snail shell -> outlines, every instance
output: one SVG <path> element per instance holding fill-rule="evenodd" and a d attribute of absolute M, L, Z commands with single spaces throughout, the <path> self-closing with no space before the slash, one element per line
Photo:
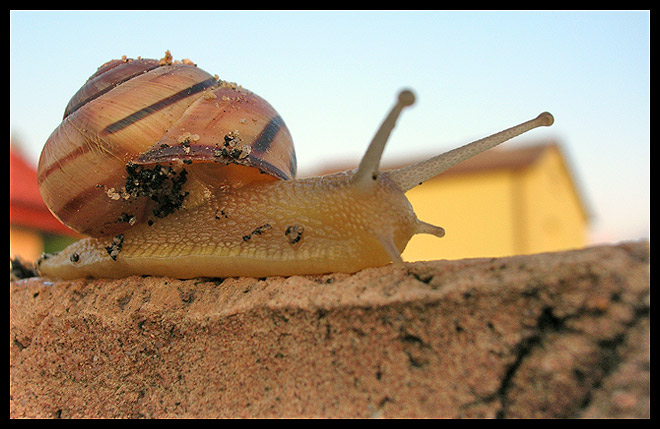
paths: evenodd
<path fill-rule="evenodd" d="M 270 104 L 258 96 L 234 84 L 221 81 L 187 61 L 173 63 L 169 54 L 163 60 L 133 59 L 112 60 L 101 66 L 72 98 L 66 107 L 63 120 L 46 142 L 39 161 L 38 182 L 44 201 L 57 218 L 75 231 L 95 237 L 120 233 L 135 224 L 166 216 L 179 206 L 189 191 L 182 191 L 182 185 L 189 181 L 213 192 L 228 186 L 237 188 L 253 182 L 293 179 L 296 172 L 296 158 L 291 136 L 283 120 Z"/>

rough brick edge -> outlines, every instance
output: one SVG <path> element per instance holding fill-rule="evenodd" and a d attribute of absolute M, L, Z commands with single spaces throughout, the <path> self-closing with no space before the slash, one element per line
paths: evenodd
<path fill-rule="evenodd" d="M 628 415 L 648 417 L 648 351 L 631 337 L 648 341 L 649 285 L 649 243 L 635 243 L 569 252 L 495 259 L 411 263 L 406 271 L 390 267 L 366 270 L 354 275 L 336 274 L 304 277 L 253 279 L 202 279 L 187 281 L 157 278 L 134 278 L 111 282 L 92 280 L 49 284 L 38 278 L 12 283 L 10 297 L 10 415 L 14 417 L 142 417 L 198 416 L 209 417 L 349 416 L 504 417 L 548 416 L 559 417 Z M 233 391 L 214 403 L 207 389 L 186 387 L 177 391 L 165 385 L 141 390 L 139 384 L 165 367 L 174 370 L 175 351 L 192 350 L 184 338 L 191 332 L 234 334 L 233 341 L 251 335 L 260 341 L 237 354 L 242 358 L 255 357 L 268 371 L 256 368 L 249 385 L 225 384 Z M 82 346 L 88 339 L 75 339 L 76 330 L 102 328 L 122 337 L 136 350 L 146 351 L 131 362 L 142 369 L 141 379 L 130 368 L 111 372 L 104 386 L 86 376 L 84 369 L 71 369 L 52 349 L 69 351 L 81 361 L 95 362 Z M 304 350 L 344 350 L 351 341 L 364 342 L 366 346 L 335 359 L 346 371 L 314 379 L 323 370 L 307 371 L 317 361 L 289 352 L 305 344 L 315 346 Z M 628 364 L 627 356 L 636 355 L 636 382 L 627 390 L 613 380 Z M 557 376 L 556 362 L 575 363 L 566 379 Z M 367 366 L 373 354 L 388 347 L 388 357 Z M 158 365 L 148 366 L 150 356 L 167 346 Z M 304 395 L 291 379 L 302 380 L 309 390 Z M 194 370 L 203 375 L 214 366 L 207 363 Z M 126 360 L 126 347 L 112 356 Z M 278 338 L 279 349 L 268 348 L 272 338 Z M 224 368 L 240 372 L 240 367 L 229 362 Z M 48 365 L 59 364 L 59 371 L 46 372 Z M 499 356 L 492 362 L 482 359 L 490 353 Z M 455 375 L 456 370 L 469 367 L 474 370 Z M 108 373 L 108 367 L 101 366 L 93 371 Z M 97 393 L 104 390 L 116 395 L 108 397 Z M 269 386 L 258 385 L 257 379 L 265 379 Z M 303 343 L 283 340 L 297 338 Z"/>

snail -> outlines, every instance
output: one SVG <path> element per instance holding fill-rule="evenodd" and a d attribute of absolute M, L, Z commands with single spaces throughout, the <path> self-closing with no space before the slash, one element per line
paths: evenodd
<path fill-rule="evenodd" d="M 123 277 L 133 275 L 156 275 L 176 278 L 249 276 L 256 277 L 350 272 L 391 263 L 403 265 L 401 253 L 413 234 L 431 234 L 442 238 L 445 229 L 418 220 L 404 193 L 464 160 L 534 128 L 553 124 L 553 116 L 546 112 L 533 119 L 425 161 L 394 170 L 378 170 L 384 147 L 402 110 L 415 102 L 411 90 L 401 91 L 356 169 L 322 176 L 295 179 L 296 159 L 291 135 L 282 119 L 266 101 L 241 87 L 208 74 L 189 61 L 173 61 L 168 51 L 162 60 L 128 59 L 112 60 L 100 67 L 70 100 L 61 123 L 46 142 L 39 161 L 38 184 L 44 200 L 57 219 L 87 237 L 52 255 L 45 255 L 36 263 L 41 276 L 63 279 L 86 277 Z"/>

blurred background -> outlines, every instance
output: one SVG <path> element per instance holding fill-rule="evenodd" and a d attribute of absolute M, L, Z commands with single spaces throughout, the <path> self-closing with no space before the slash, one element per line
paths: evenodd
<path fill-rule="evenodd" d="M 450 11 L 328 11 L 82 12 L 10 11 L 10 256 L 20 254 L 30 261 L 43 250 L 54 251 L 73 239 L 47 213 L 36 191 L 36 167 L 42 145 L 61 120 L 66 103 L 91 74 L 106 61 L 123 56 L 161 58 L 168 49 L 176 59 L 189 58 L 206 71 L 242 85 L 267 99 L 281 114 L 294 138 L 301 177 L 355 166 L 401 87 L 413 88 L 418 102 L 403 114 L 385 152 L 383 166 L 399 166 L 435 155 L 536 116 L 547 109 L 556 117 L 553 127 L 538 129 L 504 145 L 503 149 L 430 181 L 408 193 L 420 219 L 446 227 L 446 238 L 415 237 L 405 255 L 407 260 L 491 256 L 526 253 L 650 238 L 650 13 L 646 11 L 514 11 L 496 12 Z"/>

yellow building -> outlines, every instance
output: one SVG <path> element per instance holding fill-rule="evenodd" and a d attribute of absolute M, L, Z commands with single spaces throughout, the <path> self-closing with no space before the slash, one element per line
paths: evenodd
<path fill-rule="evenodd" d="M 551 143 L 511 149 L 493 149 L 467 161 L 407 192 L 407 196 L 420 220 L 444 227 L 447 234 L 442 238 L 426 235 L 417 235 L 411 240 L 402 256 L 407 261 L 480 257 L 494 257 L 578 248 L 586 245 L 588 213 L 566 161 L 558 145 Z"/>

